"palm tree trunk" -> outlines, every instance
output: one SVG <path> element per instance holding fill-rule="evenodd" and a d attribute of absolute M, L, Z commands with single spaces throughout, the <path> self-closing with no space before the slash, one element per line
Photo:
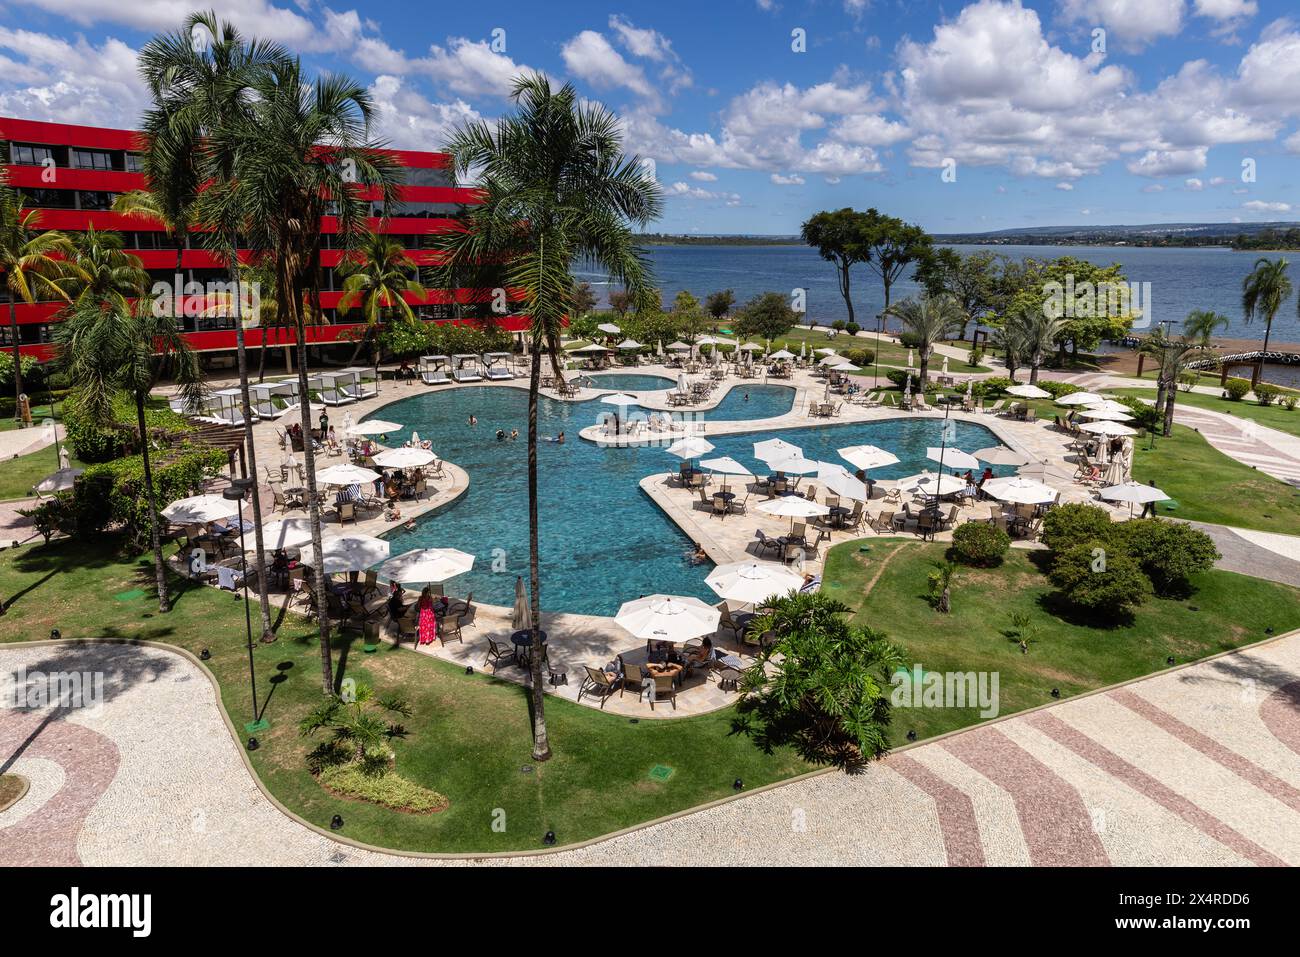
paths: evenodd
<path fill-rule="evenodd" d="M 1041 358 L 1036 358 L 1034 362 L 1031 365 L 1029 384 L 1036 384 L 1038 380 Z"/>
<path fill-rule="evenodd" d="M 266 354 L 268 343 L 268 329 L 264 326 L 261 327 L 262 341 L 261 347 L 259 351 L 258 376 L 258 380 L 259 384 L 263 382 L 265 378 Z"/>
<path fill-rule="evenodd" d="M 839 266 L 839 282 L 841 294 L 844 299 L 846 305 L 849 322 L 855 322 L 855 317 L 850 289 L 850 274 L 849 269 L 850 265 L 847 260 L 842 260 Z"/>
<path fill-rule="evenodd" d="M 534 336 L 531 348 L 531 370 L 529 394 L 528 435 L 529 556 L 530 570 L 531 610 L 534 635 L 531 658 L 531 699 L 533 715 L 534 746 L 532 756 L 535 761 L 548 760 L 551 756 L 545 718 L 541 647 L 536 637 L 540 626 L 539 520 L 537 454 L 537 415 L 541 358 L 541 336 Z"/>
<path fill-rule="evenodd" d="M 311 438 L 311 427 L 307 366 L 307 353 L 305 325 L 300 312 L 302 299 L 300 290 L 295 290 L 292 294 L 281 297 L 282 308 L 288 308 L 295 324 L 299 356 L 298 369 L 300 422 L 303 435 L 303 456 L 307 499 L 312 541 L 314 592 L 319 625 L 321 655 L 322 689 L 324 694 L 332 695 L 334 691 L 328 608 L 323 567 L 321 517 L 315 477 L 315 456 Z"/>
<path fill-rule="evenodd" d="M 9 313 L 14 369 L 15 391 L 15 419 L 19 418 L 18 400 L 23 391 L 23 384 L 21 370 L 21 359 L 20 340 L 15 299 L 15 293 L 11 290 L 9 296 Z"/>
<path fill-rule="evenodd" d="M 237 253 L 232 250 L 231 257 L 230 275 L 234 288 L 234 315 L 236 331 L 237 361 L 240 388 L 248 473 L 252 480 L 251 487 L 254 530 L 255 554 L 260 611 L 262 622 L 262 642 L 274 641 L 276 637 L 271 625 L 270 609 L 267 589 L 268 579 L 265 557 L 258 473 L 253 430 L 246 348 L 242 314 L 242 297 L 237 262 Z"/>
<path fill-rule="evenodd" d="M 135 396 L 138 429 L 140 434 L 143 478 L 149 517 L 151 541 L 154 559 L 160 613 L 167 613 L 170 608 L 165 562 L 163 556 L 160 529 L 160 518 L 152 476 L 147 427 L 145 420 L 145 393 L 137 392 Z"/>
<path fill-rule="evenodd" d="M 1273 320 L 1273 315 L 1266 316 L 1265 327 L 1265 331 L 1261 353 L 1261 362 L 1262 360 L 1262 355 L 1268 352 L 1268 347 L 1271 331 L 1271 324 Z M 1261 380 L 1262 378 L 1262 369 L 1261 371 Z"/>
<path fill-rule="evenodd" d="M 930 345 L 923 343 L 920 352 L 919 378 L 920 390 L 923 396 L 928 380 L 928 369 L 930 357 L 929 353 Z"/>
<path fill-rule="evenodd" d="M 1157 388 L 1157 394 L 1154 407 L 1158 412 L 1164 408 L 1166 395 L 1167 380 L 1163 370 L 1158 373 Z"/>
<path fill-rule="evenodd" d="M 1166 390 L 1166 394 L 1162 435 L 1166 437 L 1171 436 L 1177 392 L 1176 383 L 1171 383 L 1170 387 Z"/>

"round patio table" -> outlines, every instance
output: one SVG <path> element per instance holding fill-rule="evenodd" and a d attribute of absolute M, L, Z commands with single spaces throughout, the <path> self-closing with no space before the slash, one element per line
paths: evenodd
<path fill-rule="evenodd" d="M 830 506 L 829 516 L 832 520 L 832 524 L 839 525 L 851 514 L 851 509 L 844 506 Z"/>
<path fill-rule="evenodd" d="M 512 632 L 510 639 L 515 648 L 516 656 L 521 668 L 525 667 L 530 659 L 531 650 L 533 646 L 533 633 L 530 629 Z M 537 632 L 544 654 L 547 642 L 547 633 L 544 629 Z"/>

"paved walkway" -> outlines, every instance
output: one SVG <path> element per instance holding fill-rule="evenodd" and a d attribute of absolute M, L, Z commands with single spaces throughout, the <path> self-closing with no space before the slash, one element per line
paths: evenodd
<path fill-rule="evenodd" d="M 903 750 L 855 776 L 830 773 L 769 790 L 577 850 L 491 862 L 520 865 L 831 865 L 1298 865 L 1300 856 L 1300 632 L 1260 646 Z M 0 670 L 97 671 L 105 673 L 105 701 L 97 711 L 0 711 L 0 767 L 28 776 L 32 791 L 0 816 L 0 866 L 48 864 L 199 866 L 450 863 L 373 852 L 343 845 L 281 813 L 255 786 L 218 711 L 214 688 L 193 661 L 166 650 L 129 645 L 0 645 Z"/>

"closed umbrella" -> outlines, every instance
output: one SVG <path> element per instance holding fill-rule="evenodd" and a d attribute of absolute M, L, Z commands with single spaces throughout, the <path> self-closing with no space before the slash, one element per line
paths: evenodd
<path fill-rule="evenodd" d="M 514 632 L 531 631 L 532 626 L 531 606 L 527 598 L 521 576 L 516 577 L 515 597 L 512 615 L 512 628 Z"/>
<path fill-rule="evenodd" d="M 931 447 L 927 449 L 926 457 L 931 460 L 937 462 L 942 469 L 977 469 L 981 466 L 975 456 L 960 450 L 952 448 Z"/>
<path fill-rule="evenodd" d="M 1009 387 L 1005 390 L 1007 394 L 1022 398 L 1035 399 L 1048 398 L 1052 394 L 1035 385 L 1026 383 Z"/>
<path fill-rule="evenodd" d="M 347 534 L 326 539 L 322 545 L 323 574 L 330 574 L 365 570 L 389 558 L 390 545 L 387 541 L 370 536 L 359 534 Z"/>
<path fill-rule="evenodd" d="M 227 500 L 224 496 L 208 494 L 184 498 L 173 502 L 161 510 L 162 517 L 175 524 L 204 524 L 229 518 L 239 513 L 240 502 Z"/>
<path fill-rule="evenodd" d="M 1030 461 L 1029 457 L 1014 451 L 1007 447 L 999 445 L 978 450 L 973 455 L 977 459 L 991 465 L 1000 465 L 1019 466 L 1028 464 Z"/>
<path fill-rule="evenodd" d="M 375 419 L 344 427 L 346 434 L 357 435 L 382 435 L 402 431 L 402 425 L 388 421 Z"/>
<path fill-rule="evenodd" d="M 448 548 L 425 548 L 411 550 L 386 561 L 379 571 L 389 580 L 405 583 L 437 583 L 470 571 L 475 561 L 474 555 L 456 549 Z"/>
<path fill-rule="evenodd" d="M 777 563 L 761 562 L 751 560 L 720 565 L 716 566 L 706 579 L 706 583 L 720 598 L 741 603 L 756 603 L 801 587 L 803 581 L 800 576 Z"/>
<path fill-rule="evenodd" d="M 369 469 L 349 464 L 337 464 L 318 471 L 316 477 L 318 482 L 329 485 L 344 485 L 372 483 L 381 477 L 379 473 Z"/>
<path fill-rule="evenodd" d="M 623 603 L 615 617 L 615 622 L 636 638 L 657 641 L 682 642 L 716 632 L 720 618 L 720 610 L 696 598 L 664 595 L 654 595 Z"/>
<path fill-rule="evenodd" d="M 400 448 L 388 449 L 373 455 L 373 461 L 378 465 L 390 468 L 410 468 L 428 465 L 437 460 L 434 452 L 418 448 L 402 447 Z"/>
<path fill-rule="evenodd" d="M 838 449 L 837 453 L 858 469 L 868 470 L 899 463 L 898 457 L 887 451 L 872 445 L 858 445 Z"/>
<path fill-rule="evenodd" d="M 1005 502 L 1016 504 L 1044 504 L 1054 501 L 1058 494 L 1056 490 L 1040 482 L 1021 476 L 1016 476 L 988 480 L 981 489 L 991 496 Z"/>

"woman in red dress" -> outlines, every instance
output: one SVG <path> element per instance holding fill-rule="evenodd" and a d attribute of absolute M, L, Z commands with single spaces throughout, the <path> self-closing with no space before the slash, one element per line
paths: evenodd
<path fill-rule="evenodd" d="M 437 622 L 434 610 L 431 586 L 426 586 L 422 592 L 418 604 L 418 645 L 432 644 L 437 635 Z"/>

